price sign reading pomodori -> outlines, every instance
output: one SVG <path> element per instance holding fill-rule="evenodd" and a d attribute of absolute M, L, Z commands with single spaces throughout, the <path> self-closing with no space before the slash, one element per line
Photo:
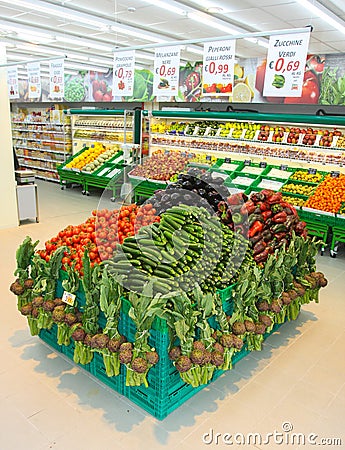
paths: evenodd
<path fill-rule="evenodd" d="M 231 96 L 232 92 L 234 73 L 235 40 L 230 40 L 226 41 L 219 41 L 207 43 L 204 44 L 203 67 L 203 75 L 202 96 Z"/>
<path fill-rule="evenodd" d="M 310 35 L 310 31 L 294 34 L 277 35 L 270 37 L 265 76 L 265 81 L 263 95 L 275 97 L 300 97 L 302 93 L 303 78 L 307 55 Z"/>
<path fill-rule="evenodd" d="M 153 94 L 157 96 L 178 96 L 179 75 L 180 55 L 180 46 L 171 46 L 169 47 L 160 47 L 155 50 L 154 71 Z"/>
<path fill-rule="evenodd" d="M 114 53 L 113 78 L 113 96 L 132 96 L 133 94 L 134 79 L 135 59 L 135 51 L 125 51 Z"/>

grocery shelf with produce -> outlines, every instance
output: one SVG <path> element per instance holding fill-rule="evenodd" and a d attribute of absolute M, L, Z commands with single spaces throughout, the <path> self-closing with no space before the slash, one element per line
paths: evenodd
<path fill-rule="evenodd" d="M 156 149 L 186 151 L 205 156 L 226 157 L 234 157 L 242 160 L 250 158 L 252 162 L 258 162 L 265 161 L 274 165 L 288 161 L 291 167 L 308 167 L 312 165 L 319 169 L 338 170 L 345 174 L 345 118 L 341 116 L 329 116 L 255 113 L 237 112 L 209 112 L 153 111 L 148 114 L 150 125 L 150 154 Z"/>
<path fill-rule="evenodd" d="M 71 118 L 73 153 L 69 159 L 59 166 L 58 171 L 62 188 L 74 183 L 79 184 L 83 187 L 82 194 L 89 195 L 89 187 L 111 189 L 113 202 L 120 191 L 122 186 L 131 167 L 137 163 L 141 156 L 140 148 L 140 139 L 141 115 L 140 111 L 114 110 L 80 110 L 73 109 L 64 111 Z"/>
<path fill-rule="evenodd" d="M 58 181 L 58 177 L 57 166 L 66 160 L 72 152 L 71 129 L 69 119 L 62 116 L 61 110 L 29 109 L 18 108 L 12 112 L 12 133 L 13 145 L 20 167 L 29 168 L 35 171 L 37 178 L 45 179 L 51 181 Z"/>
<path fill-rule="evenodd" d="M 90 146 L 95 142 L 117 145 L 119 150 L 122 144 L 140 144 L 140 115 L 138 111 L 124 110 L 96 110 L 70 109 L 65 111 L 67 115 L 71 118 L 73 155 L 86 146 Z"/>

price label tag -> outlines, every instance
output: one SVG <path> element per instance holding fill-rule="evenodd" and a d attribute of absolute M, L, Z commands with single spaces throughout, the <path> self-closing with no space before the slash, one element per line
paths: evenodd
<path fill-rule="evenodd" d="M 317 169 L 313 168 L 309 168 L 308 170 L 308 174 L 313 175 L 315 175 L 317 173 Z"/>
<path fill-rule="evenodd" d="M 280 170 L 285 171 L 287 170 L 288 166 L 283 164 L 281 165 L 280 166 Z"/>
<path fill-rule="evenodd" d="M 275 132 L 273 131 L 275 130 L 271 130 L 269 133 L 269 135 L 267 140 L 269 141 L 273 141 L 273 137 Z"/>
<path fill-rule="evenodd" d="M 303 143 L 303 139 L 304 141 L 305 134 L 300 134 L 298 138 L 297 146 L 298 145 L 304 144 Z"/>
<path fill-rule="evenodd" d="M 323 135 L 318 134 L 316 137 L 314 144 L 314 146 L 319 146 L 322 136 Z"/>
<path fill-rule="evenodd" d="M 231 163 L 231 158 L 230 157 L 226 157 L 224 161 L 226 163 Z"/>
<path fill-rule="evenodd" d="M 232 90 L 234 74 L 234 68 L 235 48 L 236 40 L 220 41 L 204 43 L 203 66 L 203 76 L 202 95 L 205 96 L 229 97 L 232 93 Z"/>
<path fill-rule="evenodd" d="M 212 129 L 210 126 L 207 126 L 205 131 L 204 136 L 208 136 L 208 135 Z"/>
<path fill-rule="evenodd" d="M 270 38 L 268 51 L 263 96 L 284 97 L 301 97 L 304 72 L 306 61 L 310 35 L 310 29 L 305 32 L 295 33 L 280 35 L 272 35 Z"/>
<path fill-rule="evenodd" d="M 211 159 L 211 155 L 206 155 L 206 161 L 211 161 L 212 157 Z"/>
<path fill-rule="evenodd" d="M 199 125 L 195 126 L 195 128 L 193 132 L 194 137 L 196 135 L 198 135 L 199 131 L 199 126 L 197 126 Z"/>
<path fill-rule="evenodd" d="M 179 78 L 180 52 L 180 46 L 172 46 L 168 47 L 155 48 L 154 70 L 153 91 L 153 95 L 160 96 L 174 96 L 178 94 Z"/>
<path fill-rule="evenodd" d="M 63 292 L 62 301 L 65 303 L 71 306 L 73 306 L 75 301 L 76 295 L 68 292 L 66 291 Z"/>
<path fill-rule="evenodd" d="M 340 172 L 338 171 L 331 171 L 331 177 L 334 178 L 338 178 L 340 176 Z"/>
<path fill-rule="evenodd" d="M 251 160 L 244 160 L 244 165 L 246 166 L 250 166 L 251 164 Z"/>
<path fill-rule="evenodd" d="M 133 94 L 134 79 L 135 59 L 135 51 L 125 51 L 114 53 L 113 75 L 113 96 L 132 96 Z"/>
<path fill-rule="evenodd" d="M 267 162 L 262 161 L 262 163 L 261 161 L 259 165 L 260 167 L 261 168 L 266 168 L 267 166 Z"/>

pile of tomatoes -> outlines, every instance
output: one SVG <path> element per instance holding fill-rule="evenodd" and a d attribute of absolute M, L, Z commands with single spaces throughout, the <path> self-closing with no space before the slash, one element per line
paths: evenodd
<path fill-rule="evenodd" d="M 37 252 L 44 260 L 49 261 L 52 254 L 58 247 L 65 246 L 69 249 L 64 254 L 62 261 L 62 267 L 65 271 L 67 266 L 73 267 L 81 275 L 83 274 L 82 265 L 82 259 L 86 248 L 88 251 L 92 266 L 112 257 L 116 249 L 117 244 L 122 244 L 125 238 L 137 234 L 141 227 L 159 221 L 160 217 L 156 215 L 156 211 L 151 204 L 147 204 L 140 207 L 132 203 L 131 205 L 123 206 L 118 210 L 111 210 L 105 209 L 92 211 L 92 216 L 88 218 L 85 222 L 77 226 L 69 225 L 58 233 L 56 236 L 45 242 L 45 249 Z"/>

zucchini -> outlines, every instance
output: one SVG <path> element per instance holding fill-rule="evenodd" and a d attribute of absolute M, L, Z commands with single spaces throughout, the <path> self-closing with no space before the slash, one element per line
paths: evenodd
<path fill-rule="evenodd" d="M 148 258 L 144 256 L 140 256 L 139 259 L 144 265 L 147 265 L 155 268 L 157 266 L 157 262 L 153 261 L 153 260 Z"/>

